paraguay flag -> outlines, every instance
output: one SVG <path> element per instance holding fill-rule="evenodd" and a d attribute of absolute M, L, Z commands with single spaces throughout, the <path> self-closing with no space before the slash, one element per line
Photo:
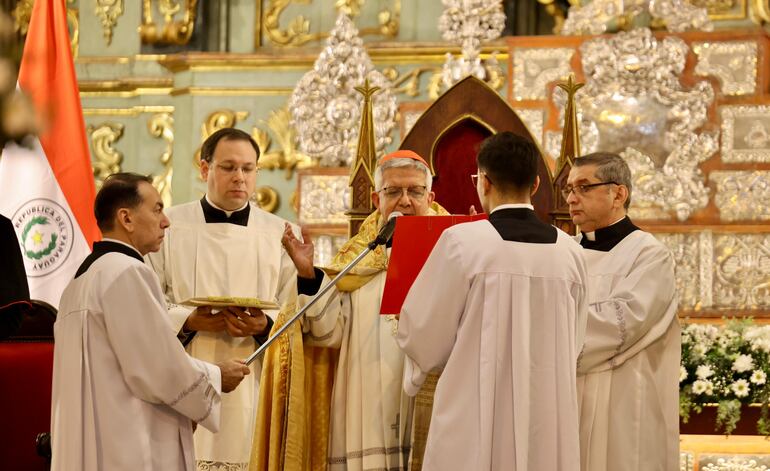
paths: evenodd
<path fill-rule="evenodd" d="M 95 189 L 67 26 L 65 0 L 35 1 L 20 67 L 18 86 L 31 98 L 43 126 L 30 149 L 11 143 L 4 148 L 0 160 L 0 212 L 11 220 L 20 244 L 32 299 L 42 300 L 58 308 L 61 293 L 84 258 L 89 254 L 92 243 L 101 238 L 93 213 Z"/>

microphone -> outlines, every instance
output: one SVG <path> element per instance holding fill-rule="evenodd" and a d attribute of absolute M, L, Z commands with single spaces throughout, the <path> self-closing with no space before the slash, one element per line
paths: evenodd
<path fill-rule="evenodd" d="M 390 214 L 387 222 L 380 230 L 376 238 L 369 244 L 369 248 L 372 250 L 377 246 L 386 244 L 390 240 L 393 235 L 395 228 L 396 222 L 396 218 L 403 215 L 403 213 L 395 211 Z"/>

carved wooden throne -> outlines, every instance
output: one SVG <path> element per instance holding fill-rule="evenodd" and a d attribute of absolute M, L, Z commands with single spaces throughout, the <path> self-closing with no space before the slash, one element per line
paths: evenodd
<path fill-rule="evenodd" d="M 480 204 L 470 176 L 477 172 L 476 157 L 480 144 L 485 138 L 502 131 L 509 131 L 535 142 L 531 134 L 517 114 L 497 92 L 475 77 L 467 77 L 456 84 L 434 102 L 419 118 L 403 140 L 400 148 L 412 150 L 427 159 L 434 177 L 433 189 L 436 194 L 436 201 L 453 214 L 466 214 L 472 203 L 481 212 Z M 551 174 L 541 151 L 538 173 L 542 182 L 533 199 L 535 210 L 542 221 L 550 223 L 554 200 Z"/>

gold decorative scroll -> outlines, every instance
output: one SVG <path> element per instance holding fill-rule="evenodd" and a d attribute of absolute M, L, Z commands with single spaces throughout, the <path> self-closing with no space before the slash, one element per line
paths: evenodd
<path fill-rule="evenodd" d="M 360 15 L 360 10 L 366 0 L 335 0 L 335 7 L 339 12 L 343 12 L 349 15 L 354 17 Z"/>
<path fill-rule="evenodd" d="M 279 195 L 277 191 L 270 186 L 263 186 L 257 187 L 254 195 L 257 205 L 262 209 L 273 214 L 278 207 L 279 201 Z"/>
<path fill-rule="evenodd" d="M 93 155 L 92 156 L 92 165 L 96 188 L 100 189 L 105 179 L 110 175 L 121 171 L 121 165 L 123 158 L 123 154 L 112 146 L 123 136 L 124 128 L 124 124 L 113 122 L 106 122 L 97 126 L 88 125 L 87 132 L 90 138 Z"/>
<path fill-rule="evenodd" d="M 94 13 L 100 20 L 102 25 L 104 38 L 108 46 L 111 44 L 114 27 L 117 25 L 117 20 L 124 12 L 124 4 L 123 0 L 96 0 Z"/>
<path fill-rule="evenodd" d="M 14 30 L 22 36 L 26 36 L 31 18 L 32 9 L 34 5 L 34 0 L 19 0 L 12 12 L 12 15 L 14 19 Z"/>
<path fill-rule="evenodd" d="M 249 116 L 249 112 L 245 111 L 234 111 L 227 109 L 223 109 L 212 112 L 207 118 L 201 128 L 201 144 L 212 134 L 220 129 L 234 127 L 236 123 L 244 120 Z M 196 168 L 200 168 L 200 157 L 201 149 L 200 146 L 194 155 L 194 164 Z"/>
<path fill-rule="evenodd" d="M 322 40 L 329 36 L 329 32 L 310 33 L 310 21 L 302 15 L 297 16 L 288 22 L 286 29 L 281 29 L 280 17 L 291 3 L 308 4 L 313 0 L 269 0 L 265 10 L 263 28 L 266 35 L 271 42 L 280 46 L 300 46 L 309 42 Z M 401 0 L 394 0 L 392 8 L 383 8 L 378 15 L 378 26 L 359 29 L 360 36 L 371 35 L 379 35 L 389 38 L 395 38 L 398 34 L 400 26 Z M 365 0 L 335 0 L 335 7 L 339 12 L 344 12 L 353 17 L 358 15 Z M 256 31 L 257 36 L 261 35 L 263 31 Z"/>
<path fill-rule="evenodd" d="M 766 23 L 770 23 L 770 0 L 750 0 L 750 14 L 751 18 L 754 22 L 759 24 Z"/>
<path fill-rule="evenodd" d="M 310 168 L 318 165 L 315 160 L 299 151 L 296 144 L 296 131 L 290 123 L 291 116 L 289 110 L 285 107 L 275 111 L 271 111 L 269 117 L 265 123 L 272 132 L 280 146 L 280 150 L 271 150 L 272 142 L 269 133 L 254 126 L 252 136 L 257 143 L 260 150 L 259 167 L 263 169 L 282 169 L 286 171 L 285 176 L 287 180 L 291 179 L 295 169 Z"/>
<path fill-rule="evenodd" d="M 160 161 L 164 168 L 163 172 L 159 175 L 153 177 L 153 185 L 160 194 L 165 207 L 170 207 L 172 203 L 171 187 L 173 172 L 172 160 L 173 154 L 174 132 L 174 121 L 173 116 L 169 113 L 157 113 L 150 118 L 148 122 L 148 131 L 154 138 L 163 139 L 166 144 L 165 151 L 161 154 Z"/>
<path fill-rule="evenodd" d="M 71 48 L 73 59 L 78 57 L 79 53 L 79 10 L 77 9 L 69 8 L 67 11 L 67 20 L 71 41 Z"/>
<path fill-rule="evenodd" d="M 194 31 L 194 25 L 197 15 L 197 0 L 185 0 L 185 10 L 181 20 L 174 21 L 175 15 L 180 12 L 181 8 L 179 0 L 157 0 L 157 9 L 164 18 L 164 23 L 160 28 L 153 20 L 153 0 L 143 0 L 143 22 L 139 29 L 141 39 L 144 44 L 161 45 L 187 45 Z"/>
<path fill-rule="evenodd" d="M 420 79 L 423 74 L 427 73 L 431 73 L 427 89 L 428 96 L 432 99 L 437 99 L 441 92 L 442 78 L 442 71 L 441 67 L 418 67 L 401 75 L 395 67 L 387 67 L 381 71 L 391 82 L 393 87 L 394 94 L 404 94 L 410 97 L 416 97 L 420 95 Z"/>
<path fill-rule="evenodd" d="M 554 20 L 553 34 L 560 34 L 565 20 L 565 11 L 557 4 L 555 0 L 538 0 L 538 4 L 539 3 L 544 6 L 545 10 Z"/>

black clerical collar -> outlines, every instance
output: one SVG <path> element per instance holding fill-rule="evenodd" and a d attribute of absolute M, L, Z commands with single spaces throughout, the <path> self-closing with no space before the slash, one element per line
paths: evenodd
<path fill-rule="evenodd" d="M 133 258 L 143 263 L 144 263 L 143 257 L 141 255 L 136 249 L 126 244 L 110 240 L 104 240 L 94 243 L 92 252 L 82 263 L 75 274 L 75 278 L 79 277 L 89 269 L 91 265 L 101 257 L 109 253 L 120 253 Z"/>
<path fill-rule="evenodd" d="M 628 215 L 616 223 L 606 227 L 598 229 L 594 232 L 594 240 L 589 240 L 586 233 L 582 233 L 580 245 L 587 249 L 602 251 L 607 252 L 613 249 L 617 244 L 634 231 L 640 229 L 632 223 Z"/>
<path fill-rule="evenodd" d="M 245 208 L 232 212 L 229 217 L 225 211 L 215 207 L 211 204 L 205 196 L 200 201 L 206 223 L 229 223 L 244 226 L 248 225 L 250 210 L 250 204 L 247 203 Z"/>
<path fill-rule="evenodd" d="M 508 241 L 528 243 L 540 243 L 551 244 L 556 242 L 558 235 L 556 228 L 540 221 L 533 209 L 518 207 L 520 208 L 503 208 L 493 211 L 488 217 L 490 222 L 504 240 Z"/>

